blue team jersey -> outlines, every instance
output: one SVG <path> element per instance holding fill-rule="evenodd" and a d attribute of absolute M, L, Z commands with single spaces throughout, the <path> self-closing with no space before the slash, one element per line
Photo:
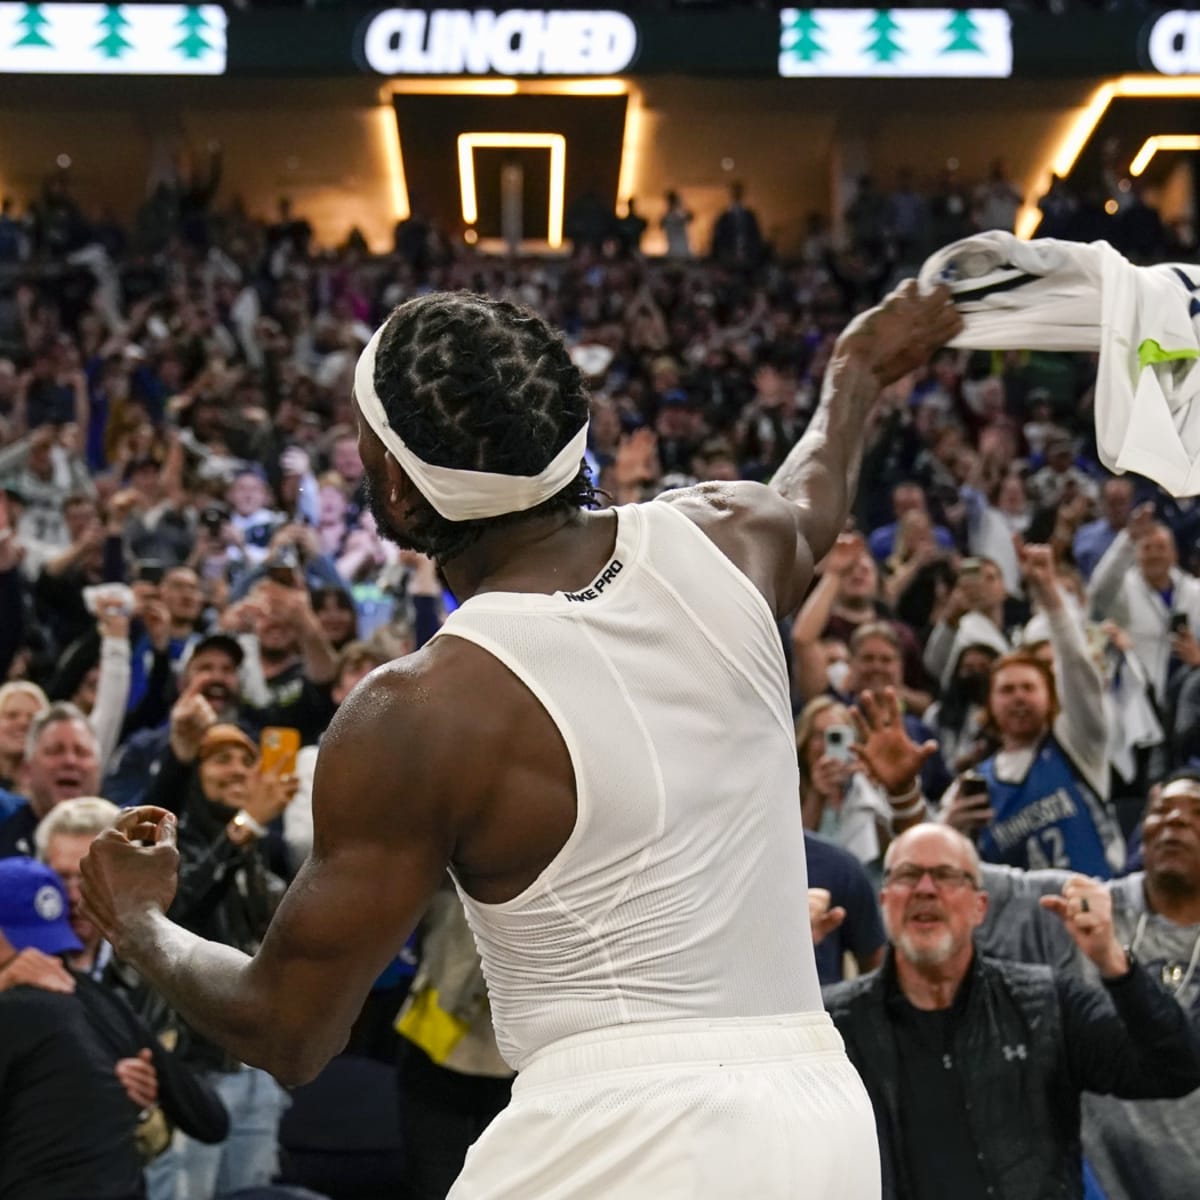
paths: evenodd
<path fill-rule="evenodd" d="M 996 777 L 994 756 L 977 768 L 987 782 L 994 819 L 979 837 L 978 850 L 985 861 L 1026 869 L 1064 868 L 1102 879 L 1112 878 L 1114 870 L 1105 847 L 1113 838 L 1112 820 L 1100 798 L 1086 785 L 1053 735 L 1042 741 L 1023 780 L 1016 782 L 1002 781 Z"/>

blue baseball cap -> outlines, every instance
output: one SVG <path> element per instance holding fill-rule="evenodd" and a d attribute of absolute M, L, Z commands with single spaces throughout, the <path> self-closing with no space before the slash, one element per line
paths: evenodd
<path fill-rule="evenodd" d="M 48 954 L 58 954 L 84 949 L 69 923 L 69 905 L 65 890 L 57 874 L 44 864 L 25 857 L 0 858 L 0 931 L 16 951 L 31 947 Z"/>

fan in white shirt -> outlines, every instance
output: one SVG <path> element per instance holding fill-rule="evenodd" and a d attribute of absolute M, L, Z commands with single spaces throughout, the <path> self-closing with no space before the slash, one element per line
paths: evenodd
<path fill-rule="evenodd" d="M 1154 521 L 1152 505 L 1143 505 L 1136 509 L 1126 529 L 1119 534 L 1096 566 L 1087 591 L 1093 620 L 1113 620 L 1128 632 L 1160 705 L 1165 699 L 1171 661 L 1172 620 L 1185 620 L 1191 632 L 1200 631 L 1200 580 L 1178 569 L 1175 540 L 1170 528 Z"/>

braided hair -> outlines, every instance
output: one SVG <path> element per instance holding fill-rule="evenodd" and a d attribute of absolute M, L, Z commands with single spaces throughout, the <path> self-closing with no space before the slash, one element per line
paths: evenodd
<path fill-rule="evenodd" d="M 539 316 L 521 306 L 464 292 L 428 294 L 399 305 L 389 316 L 377 350 L 374 384 L 389 422 L 410 449 L 426 463 L 443 467 L 524 476 L 539 474 L 588 419 L 589 399 L 582 377 L 562 341 Z M 586 463 L 583 459 L 576 477 L 556 494 L 527 511 L 464 521 L 448 521 L 422 498 L 409 510 L 413 519 L 403 540 L 443 564 L 460 554 L 488 531 L 524 520 L 595 506 L 596 498 Z"/>

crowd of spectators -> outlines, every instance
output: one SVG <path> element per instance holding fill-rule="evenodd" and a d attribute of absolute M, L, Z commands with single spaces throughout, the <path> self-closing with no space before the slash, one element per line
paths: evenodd
<path fill-rule="evenodd" d="M 629 504 L 696 482 L 770 478 L 811 418 L 837 333 L 906 263 L 972 229 L 1010 226 L 1020 201 L 999 165 L 980 189 L 962 189 L 950 174 L 928 195 L 903 176 L 889 194 L 862 180 L 839 242 L 817 217 L 797 258 L 774 253 L 740 187 L 703 248 L 684 201 L 673 192 L 659 213 L 670 253 L 648 260 L 636 250 L 646 222 L 632 205 L 622 222 L 576 205 L 576 251 L 566 259 L 487 257 L 449 240 L 428 217 L 398 226 L 394 253 L 372 257 L 358 235 L 332 250 L 285 204 L 271 223 L 213 204 L 216 165 L 207 177 L 157 188 L 131 228 L 85 216 L 66 175 L 54 177 L 26 211 L 5 200 L 0 238 L 0 856 L 39 858 L 60 876 L 23 885 L 34 915 L 0 910 L 0 1003 L 38 987 L 66 998 L 108 989 L 131 1011 L 119 1037 L 88 1049 L 89 1062 L 111 1061 L 121 1088 L 90 1082 L 123 1113 L 126 1162 L 104 1197 L 132 1197 L 127 1155 L 138 1146 L 153 1200 L 226 1194 L 273 1179 L 287 1092 L 185 1027 L 117 960 L 78 910 L 78 859 L 121 806 L 154 802 L 180 814 L 181 884 L 171 917 L 210 938 L 252 953 L 312 841 L 311 789 L 316 748 L 335 708 L 369 670 L 426 642 L 454 604 L 431 563 L 380 538 L 365 500 L 350 397 L 355 357 L 392 305 L 426 290 L 470 288 L 533 307 L 561 329 L 593 394 L 589 462 L 608 501 Z M 1108 478 L 1098 465 L 1093 424 L 1093 356 L 946 351 L 883 395 L 871 418 L 855 516 L 780 638 L 790 665 L 821 979 L 833 985 L 850 969 L 903 989 L 916 961 L 907 898 L 923 897 L 929 922 L 954 909 L 956 984 L 910 1005 L 947 1018 L 935 1027 L 904 1011 L 892 1045 L 859 1061 L 886 1129 L 893 1195 L 1030 1197 L 1031 1162 L 1080 1195 L 1079 1093 L 1112 1092 L 1124 1099 L 1082 1100 L 1088 1187 L 1112 1199 L 1186 1195 L 1200 1187 L 1192 1042 L 1200 1024 L 1200 500 L 1169 498 L 1138 477 Z M 491 1040 L 484 984 L 451 892 L 378 984 L 350 1049 L 395 1062 L 414 1199 L 444 1194 L 467 1145 L 505 1101 L 511 1079 Z M 914 1079 L 931 1079 L 930 1045 L 957 1036 L 966 988 L 1020 993 L 1022 1012 L 1057 1012 L 1064 1045 L 1004 1043 L 1009 1075 L 981 1069 L 959 1082 L 1003 1130 L 946 1124 L 977 1148 L 969 1163 L 955 1150 L 956 1193 L 928 1191 L 953 1132 L 915 1131 Z M 1115 914 L 1092 942 L 1060 936 L 1064 871 L 1103 880 L 1089 907 Z M 1059 183 L 1042 204 L 1047 233 L 1096 237 L 1153 223 L 1092 225 Z M 20 1052 L 3 1031 L 55 1019 L 55 1006 L 29 1005 L 0 1020 L 0 1094 L 18 1077 Z M 908 746 L 873 745 L 862 711 L 894 690 Z M 56 1149 L 35 1139 L 0 1167 L 0 1194 L 49 1196 L 4 1174 Z M 1055 986 L 990 966 L 982 953 L 1053 965 Z M 1116 924 L 1139 962 L 1136 986 L 1124 983 L 1107 935 Z M 830 1000 L 853 1032 L 875 993 Z M 1178 251 L 1159 222 L 1154 241 L 1125 245 L 1136 258 Z M 1042 1157 L 1016 1160 L 1045 1123 L 1059 1139 Z M 913 758 L 901 791 L 885 752 Z M 86 1172 L 102 1149 L 87 1136 L 76 1164 Z M 78 1041 L 83 1017 L 60 1009 Z M 1126 1038 L 1106 1062 L 1096 1046 Z"/>

